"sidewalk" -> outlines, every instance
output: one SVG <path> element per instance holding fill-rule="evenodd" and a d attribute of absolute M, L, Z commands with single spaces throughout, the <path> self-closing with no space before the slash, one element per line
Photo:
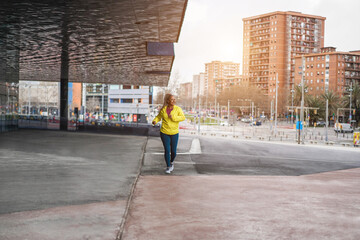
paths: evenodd
<path fill-rule="evenodd" d="M 175 165 L 174 175 L 165 175 L 161 167 L 162 155 L 153 154 L 162 147 L 156 139 L 150 139 L 152 148 L 147 150 L 142 174 L 138 180 L 127 217 L 122 239 L 127 240 L 134 239 L 155 240 L 182 239 L 186 240 L 205 239 L 305 239 L 360 239 L 360 190 L 359 186 L 360 172 L 359 168 L 299 176 L 277 176 L 201 175 L 197 174 L 195 164 L 191 163 L 191 159 L 187 154 L 180 155 L 176 160 L 181 162 Z M 152 169 L 160 168 L 157 175 Z"/>
<path fill-rule="evenodd" d="M 83 133 L 36 130 L 21 130 L 0 134 L 0 240 L 16 240 L 20 239 L 35 240 L 75 240 L 86 239 L 111 240 L 116 239 L 127 205 L 127 200 L 140 169 L 144 148 L 147 138 L 142 136 L 135 136 Z"/>
<path fill-rule="evenodd" d="M 0 239 L 8 240 L 27 239 L 31 240 L 76 239 L 145 239 L 163 240 L 174 239 L 309 239 L 360 239 L 360 190 L 359 186 L 360 168 L 348 161 L 348 169 L 318 173 L 314 169 L 314 174 L 298 176 L 243 175 L 239 174 L 223 175 L 221 169 L 214 168 L 211 174 L 199 174 L 201 168 L 197 159 L 203 156 L 205 163 L 208 158 L 207 152 L 191 151 L 193 140 L 197 136 L 181 134 L 174 172 L 170 176 L 164 173 L 163 147 L 159 137 L 122 136 L 116 135 L 33 130 L 21 130 L 16 132 L 0 134 Z M 224 167 L 229 157 L 217 155 L 211 161 L 217 161 L 219 167 Z M 268 143 L 274 151 L 290 147 L 289 143 Z M 218 148 L 228 150 L 229 141 L 222 137 L 221 141 L 216 141 Z M 356 154 L 354 149 L 339 147 L 336 153 Z M 310 147 L 320 149 L 318 154 L 324 154 L 321 146 L 297 146 L 300 153 Z M 232 140 L 246 148 L 255 149 L 243 140 Z M 245 158 L 248 153 L 244 152 L 242 156 L 235 155 L 236 159 Z M 266 170 L 269 162 L 264 161 L 262 172 Z M 257 163 L 246 167 L 256 169 Z M 205 138 L 201 140 L 199 145 L 206 144 Z M 245 161 L 257 162 L 256 157 Z M 136 186 L 132 195 L 132 186 L 136 181 Z M 282 167 L 292 167 L 286 164 L 282 161 Z M 124 230 L 120 229 L 121 223 L 125 223 Z M 295 159 L 286 157 L 290 162 Z M 320 169 L 338 169 L 330 167 Z M 137 180 L 141 166 L 141 174 Z M 350 160 L 357 163 L 357 159 Z M 122 219 L 126 212 L 126 219 Z"/>

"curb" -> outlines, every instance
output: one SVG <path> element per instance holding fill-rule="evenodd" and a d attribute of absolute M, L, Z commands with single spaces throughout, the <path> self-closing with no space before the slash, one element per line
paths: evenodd
<path fill-rule="evenodd" d="M 140 166 L 134 182 L 132 185 L 130 193 L 128 198 L 126 204 L 125 210 L 123 215 L 121 224 L 120 224 L 118 232 L 116 237 L 115 240 L 120 240 L 122 239 L 125 225 L 129 210 L 132 200 L 133 196 L 139 177 L 140 176 L 142 167 L 144 163 L 144 160 L 145 152 L 149 137 L 148 138 L 147 136 L 146 141 L 143 146 L 142 152 L 142 156 Z"/>

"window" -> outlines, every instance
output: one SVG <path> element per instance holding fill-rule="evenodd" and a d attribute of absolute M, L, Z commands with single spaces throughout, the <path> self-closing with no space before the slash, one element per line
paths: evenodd
<path fill-rule="evenodd" d="M 110 98 L 110 103 L 119 103 L 119 99 L 117 98 Z"/>
<path fill-rule="evenodd" d="M 121 103 L 133 103 L 133 99 L 121 99 Z"/>
<path fill-rule="evenodd" d="M 110 90 L 118 90 L 119 89 L 119 85 L 110 85 Z"/>
<path fill-rule="evenodd" d="M 133 88 L 134 89 L 138 89 L 141 88 L 137 85 L 134 85 Z"/>
<path fill-rule="evenodd" d="M 131 85 L 123 85 L 123 88 L 121 89 L 131 89 Z"/>

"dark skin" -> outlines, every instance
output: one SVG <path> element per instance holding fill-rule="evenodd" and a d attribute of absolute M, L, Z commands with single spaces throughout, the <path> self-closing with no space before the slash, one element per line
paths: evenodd
<path fill-rule="evenodd" d="M 172 110 L 175 104 L 176 104 L 176 100 L 174 96 L 171 96 L 169 100 L 168 98 L 167 105 L 167 107 Z M 155 121 L 154 120 L 152 123 L 153 125 L 157 123 Z M 169 116 L 170 119 L 172 119 L 171 113 Z"/>

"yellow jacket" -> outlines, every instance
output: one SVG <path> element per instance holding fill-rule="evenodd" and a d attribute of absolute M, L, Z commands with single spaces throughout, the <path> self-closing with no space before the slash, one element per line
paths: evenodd
<path fill-rule="evenodd" d="M 174 135 L 178 133 L 179 133 L 179 122 L 184 121 L 185 117 L 183 112 L 181 108 L 175 105 L 174 105 L 173 109 L 171 112 L 172 119 L 170 119 L 166 112 L 167 106 L 164 107 L 154 119 L 153 121 L 158 122 L 162 120 L 162 125 L 160 131 L 165 134 L 170 135 Z"/>

